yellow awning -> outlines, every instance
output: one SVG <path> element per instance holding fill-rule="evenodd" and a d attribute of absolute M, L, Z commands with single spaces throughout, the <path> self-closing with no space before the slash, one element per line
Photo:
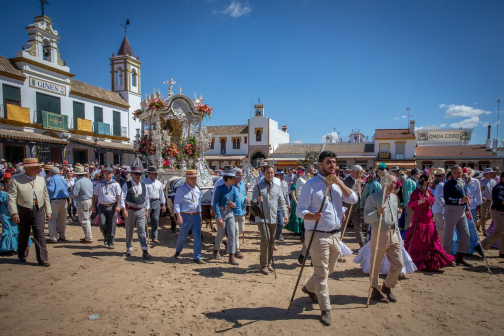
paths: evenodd
<path fill-rule="evenodd" d="M 7 118 L 8 120 L 12 120 L 24 123 L 30 123 L 30 115 L 29 108 L 26 108 L 15 105 L 10 104 L 6 104 L 7 108 Z"/>

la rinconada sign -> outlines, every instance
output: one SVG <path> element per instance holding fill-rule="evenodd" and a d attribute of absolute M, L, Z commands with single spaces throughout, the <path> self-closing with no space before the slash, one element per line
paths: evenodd
<path fill-rule="evenodd" d="M 66 86 L 62 85 L 55 84 L 50 82 L 44 81 L 36 78 L 30 77 L 29 82 L 30 87 L 31 87 L 43 90 L 62 95 L 66 96 Z"/>

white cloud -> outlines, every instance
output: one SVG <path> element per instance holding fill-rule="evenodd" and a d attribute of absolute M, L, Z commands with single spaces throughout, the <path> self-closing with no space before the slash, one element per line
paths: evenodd
<path fill-rule="evenodd" d="M 448 107 L 447 111 L 445 113 L 445 118 L 460 117 L 464 117 L 468 118 L 477 117 L 483 114 L 486 115 L 491 114 L 491 112 L 480 109 L 477 109 L 469 106 L 463 105 L 456 105 L 452 104 L 448 105 L 442 104 L 439 106 L 444 105 L 443 107 Z"/>
<path fill-rule="evenodd" d="M 441 126 L 431 125 L 429 126 L 425 126 L 415 127 L 415 131 L 422 130 L 438 130 L 442 127 Z"/>
<path fill-rule="evenodd" d="M 480 123 L 479 117 L 477 116 L 473 116 L 473 117 L 463 120 L 457 123 L 454 123 L 450 124 L 450 127 L 455 128 L 473 128 L 479 125 Z"/>
<path fill-rule="evenodd" d="M 233 0 L 228 7 L 223 10 L 222 13 L 226 15 L 228 15 L 234 18 L 237 18 L 250 13 L 252 10 L 248 4 L 246 3 L 241 3 L 241 2 L 237 0 Z"/>
<path fill-rule="evenodd" d="M 441 104 L 440 103 L 439 108 L 443 108 L 447 105 L 445 104 Z"/>
<path fill-rule="evenodd" d="M 496 122 L 492 124 L 492 126 L 496 126 L 496 125 L 500 124 L 500 121 L 501 120 L 497 121 Z"/>
<path fill-rule="evenodd" d="M 298 144 L 303 143 L 302 139 L 298 139 L 300 140 L 296 140 L 292 143 Z"/>

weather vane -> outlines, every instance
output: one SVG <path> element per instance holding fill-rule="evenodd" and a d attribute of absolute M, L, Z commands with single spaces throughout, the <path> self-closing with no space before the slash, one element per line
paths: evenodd
<path fill-rule="evenodd" d="M 49 5 L 50 3 L 46 0 L 39 0 L 39 1 L 41 4 L 41 8 L 42 16 L 46 15 L 45 14 L 45 5 Z"/>
<path fill-rule="evenodd" d="M 260 98 L 258 98 L 258 102 L 260 105 Z"/>
<path fill-rule="evenodd" d="M 124 26 L 125 32 L 125 38 L 127 34 L 127 26 L 130 25 L 129 19 L 128 18 L 125 24 L 121 24 L 120 26 Z"/>

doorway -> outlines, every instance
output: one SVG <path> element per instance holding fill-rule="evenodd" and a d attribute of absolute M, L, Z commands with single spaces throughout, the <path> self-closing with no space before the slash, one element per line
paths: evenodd
<path fill-rule="evenodd" d="M 257 167 L 258 166 L 260 161 L 266 159 L 265 155 L 262 152 L 258 151 L 253 155 L 251 159 L 251 163 L 253 167 Z"/>

